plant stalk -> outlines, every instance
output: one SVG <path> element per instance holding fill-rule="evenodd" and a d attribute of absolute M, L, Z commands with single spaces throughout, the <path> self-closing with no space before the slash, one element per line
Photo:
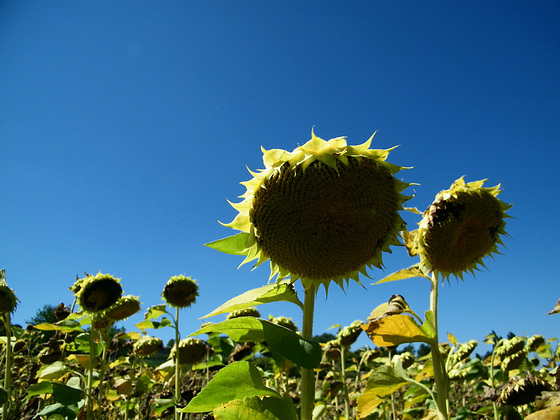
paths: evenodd
<path fill-rule="evenodd" d="M 311 420 L 314 406 L 315 390 L 315 378 L 313 369 L 302 368 L 301 385 L 301 420 Z M 308 288 L 304 288 L 304 299 L 303 318 L 302 337 L 307 340 L 312 340 L 313 336 L 313 323 L 315 298 L 316 290 L 314 286 L 309 286 Z"/>
<path fill-rule="evenodd" d="M 4 388 L 7 393 L 7 401 L 3 404 L 2 419 L 4 420 L 8 420 L 10 412 L 11 406 L 11 379 L 12 357 L 11 327 L 11 321 L 9 313 L 4 313 L 3 319 L 5 327 L 6 339 L 6 363 L 5 367 Z"/>
<path fill-rule="evenodd" d="M 179 409 L 179 404 L 181 396 L 181 382 L 180 378 L 181 368 L 179 361 L 179 341 L 180 337 L 179 332 L 179 307 L 176 308 L 175 325 L 175 382 L 174 398 L 175 414 L 175 420 L 180 420 L 182 414 L 178 411 Z"/>
<path fill-rule="evenodd" d="M 432 361 L 436 388 L 436 403 L 438 410 L 438 415 L 441 420 L 448 420 L 448 403 L 449 383 L 447 374 L 442 356 L 439 350 L 438 319 L 438 288 L 439 282 L 435 274 L 432 272 L 431 279 L 430 310 L 433 312 L 433 320 L 435 333 L 434 342 L 431 346 Z"/>
<path fill-rule="evenodd" d="M 94 347 L 95 343 L 94 338 L 94 333 L 95 317 L 92 317 L 92 321 L 90 327 L 90 340 L 88 376 L 87 391 L 87 420 L 93 420 L 93 400 L 92 396 L 93 380 L 94 353 Z"/>

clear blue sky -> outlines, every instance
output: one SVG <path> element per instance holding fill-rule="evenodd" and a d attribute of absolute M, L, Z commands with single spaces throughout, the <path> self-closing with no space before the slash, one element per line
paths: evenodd
<path fill-rule="evenodd" d="M 346 135 L 350 144 L 362 144 L 376 129 L 375 149 L 401 145 L 388 158 L 392 163 L 415 168 L 399 173 L 404 181 L 421 184 L 407 191 L 417 196 L 408 203 L 424 211 L 436 194 L 464 174 L 467 181 L 489 178 L 488 187 L 502 182 L 501 200 L 513 204 L 502 254 L 486 262 L 488 269 L 442 288 L 440 295 L 440 334 L 454 333 L 460 341 L 483 338 L 489 332 L 543 335 L 548 338 L 560 335 L 560 317 L 546 315 L 560 297 L 558 252 L 560 77 L 560 5 L 559 1 L 438 2 L 390 1 L 351 2 L 102 1 L 91 2 L 4 0 L 0 7 L 0 266 L 6 269 L 7 280 L 21 301 L 13 320 L 22 324 L 44 304 L 72 303 L 69 289 L 77 274 L 104 272 L 120 277 L 126 294 L 139 295 L 144 308 L 161 303 L 160 294 L 169 276 L 186 273 L 200 283 L 199 302 L 182 314 L 182 336 L 194 331 L 203 322 L 198 319 L 232 297 L 268 282 L 268 263 L 252 271 L 249 266 L 236 269 L 242 259 L 205 248 L 203 244 L 234 233 L 216 221 L 229 222 L 237 213 L 225 200 L 237 201 L 251 170 L 263 168 L 260 147 L 292 149 L 310 139 L 311 128 L 323 139 Z M 332 286 L 327 300 L 321 291 L 316 302 L 315 333 L 327 332 L 330 326 L 365 319 L 372 309 L 396 293 L 403 295 L 420 315 L 429 307 L 429 283 L 419 278 L 373 287 L 371 282 L 415 262 L 401 247 L 384 256 L 386 270 L 370 270 L 371 279 L 363 279 L 366 290 L 352 282 L 345 293 Z M 301 311 L 287 304 L 261 305 L 262 315 L 289 316 L 301 325 Z M 144 316 L 140 313 L 124 325 L 129 329 Z M 419 217 L 404 214 L 412 230 Z M 370 343 L 364 335 L 358 343 Z"/>

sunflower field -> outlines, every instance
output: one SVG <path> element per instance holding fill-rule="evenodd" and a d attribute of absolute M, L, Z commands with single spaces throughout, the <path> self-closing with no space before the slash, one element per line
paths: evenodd
<path fill-rule="evenodd" d="M 312 134 L 312 139 L 290 152 L 281 149 L 263 150 L 264 169 L 252 173 L 253 179 L 242 183 L 247 189 L 240 202 L 231 204 L 239 212 L 233 221 L 223 225 L 237 231 L 234 235 L 208 243 L 208 247 L 253 261 L 256 266 L 269 261 L 271 270 L 269 283 L 233 297 L 202 318 L 226 315 L 225 321 L 204 323 L 194 332 L 178 331 L 182 309 L 197 303 L 198 285 L 194 279 L 182 275 L 171 277 L 162 289 L 163 304 L 149 307 L 135 332 L 117 330 L 116 324 L 142 310 L 138 297 L 124 294 L 120 279 L 104 273 L 77 278 L 70 288 L 75 297 L 70 307 L 62 304 L 52 310 L 55 320 L 22 327 L 10 323 L 18 301 L 1 270 L 0 287 L 0 314 L 2 318 L 2 386 L 0 393 L 2 419 L 100 420 L 133 419 L 307 420 L 318 419 L 530 419 L 560 419 L 560 352 L 556 338 L 515 336 L 500 337 L 492 331 L 484 340 L 491 350 L 479 355 L 476 341 L 460 342 L 451 334 L 441 338 L 438 331 L 438 287 L 452 276 L 460 279 L 484 265 L 484 258 L 498 254 L 511 206 L 499 200 L 500 186 L 485 187 L 486 180 L 467 182 L 461 177 L 438 194 L 425 212 L 404 206 L 411 197 L 403 193 L 411 184 L 394 177 L 405 168 L 386 161 L 392 149 L 370 149 L 372 138 L 359 146 L 349 146 L 343 136 L 326 141 Z M 383 254 L 402 244 L 417 262 L 376 282 L 385 283 L 418 276 L 430 281 L 429 310 L 418 315 L 402 295 L 393 295 L 388 301 L 372 309 L 366 321 L 357 320 L 328 337 L 313 335 L 314 302 L 318 290 L 360 281 L 370 268 L 383 266 Z M 302 309 L 302 326 L 287 317 L 262 318 L 257 307 L 272 302 L 287 302 Z M 404 210 L 419 215 L 418 229 L 409 231 L 400 214 Z M 157 336 L 160 329 L 173 329 L 175 338 L 166 348 Z M 351 349 L 361 333 L 368 335 L 373 347 Z M 303 297 L 297 294 L 293 284 L 298 281 L 303 285 Z M 560 313 L 560 301 L 550 314 Z"/>

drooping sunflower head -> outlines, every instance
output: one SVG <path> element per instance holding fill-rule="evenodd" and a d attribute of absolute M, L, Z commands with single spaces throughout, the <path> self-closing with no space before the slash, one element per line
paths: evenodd
<path fill-rule="evenodd" d="M 195 302 L 198 295 L 198 285 L 195 280 L 192 279 L 183 275 L 171 277 L 165 285 L 162 294 L 163 299 L 172 307 L 180 308 L 189 307 Z"/>
<path fill-rule="evenodd" d="M 195 364 L 201 362 L 208 353 L 209 351 L 209 347 L 204 341 L 197 338 L 188 338 L 180 341 L 178 347 L 176 344 L 171 351 L 170 358 L 176 360 L 178 350 L 178 360 L 180 365 L 186 365 Z"/>
<path fill-rule="evenodd" d="M 304 287 L 324 285 L 327 290 L 331 280 L 342 287 L 351 279 L 359 282 L 359 273 L 367 275 L 366 270 L 370 266 L 382 267 L 382 251 L 390 252 L 389 245 L 400 245 L 397 237 L 404 224 L 399 214 L 403 203 L 410 198 L 400 193 L 410 185 L 395 178 L 395 174 L 404 168 L 385 162 L 391 149 L 381 150 L 369 149 L 373 136 L 362 145 L 348 146 L 343 136 L 326 141 L 312 134 L 311 140 L 290 152 L 281 149 L 263 150 L 265 169 L 252 173 L 253 179 L 242 183 L 246 188 L 242 202 L 231 205 L 240 213 L 227 226 L 245 233 L 242 254 L 247 256 L 243 263 L 257 260 L 256 266 L 269 259 L 271 266 L 271 279 L 278 274 L 278 281 L 289 276 L 292 282 L 301 279 Z"/>
<path fill-rule="evenodd" d="M 114 321 L 121 321 L 126 319 L 138 312 L 141 308 L 139 298 L 131 295 L 127 295 L 122 297 L 118 299 L 116 303 L 106 310 L 105 315 L 109 318 Z"/>
<path fill-rule="evenodd" d="M 425 212 L 415 237 L 415 242 L 422 264 L 430 271 L 444 279 L 448 278 L 452 274 L 459 278 L 466 272 L 471 272 L 480 265 L 484 266 L 483 258 L 498 252 L 498 245 L 503 245 L 501 236 L 506 234 L 505 227 L 505 219 L 509 217 L 505 212 L 512 206 L 501 201 L 497 196 L 501 191 L 499 185 L 489 188 L 483 187 L 485 180 L 466 183 L 462 177 L 453 183 L 449 189 L 439 192 L 435 199 Z"/>
<path fill-rule="evenodd" d="M 163 346 L 163 342 L 160 338 L 148 336 L 143 336 L 135 342 L 133 348 L 135 354 L 140 357 L 146 357 L 154 354 L 158 352 Z"/>
<path fill-rule="evenodd" d="M 98 313 L 110 307 L 115 304 L 122 294 L 122 288 L 120 284 L 120 279 L 116 279 L 112 275 L 99 273 L 95 276 L 89 275 L 82 279 L 80 279 L 78 291 L 76 293 L 79 303 L 83 310 L 89 313 Z"/>
<path fill-rule="evenodd" d="M 5 278 L 5 273 L 4 269 L 0 269 L 0 316 L 6 314 L 10 314 L 14 312 L 17 306 L 18 300 L 13 290 L 6 285 Z"/>

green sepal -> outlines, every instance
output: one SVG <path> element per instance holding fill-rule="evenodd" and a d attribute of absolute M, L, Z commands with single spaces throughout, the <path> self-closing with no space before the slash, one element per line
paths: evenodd
<path fill-rule="evenodd" d="M 247 244 L 250 233 L 243 232 L 221 239 L 203 245 L 215 249 L 219 251 L 227 254 L 240 255 L 247 255 Z"/>

